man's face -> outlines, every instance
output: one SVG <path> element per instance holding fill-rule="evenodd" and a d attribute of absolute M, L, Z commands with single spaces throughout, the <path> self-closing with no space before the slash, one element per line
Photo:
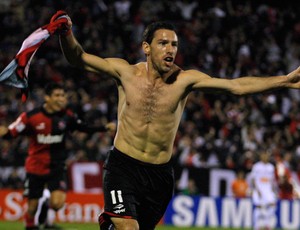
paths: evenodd
<path fill-rule="evenodd" d="M 67 100 L 65 92 L 63 89 L 54 89 L 51 95 L 46 95 L 45 98 L 46 105 L 47 109 L 51 111 L 52 112 L 56 112 L 60 111 L 65 108 L 67 104 Z"/>
<path fill-rule="evenodd" d="M 262 152 L 260 156 L 261 160 L 261 161 L 266 162 L 268 162 L 270 157 L 270 153 L 266 151 L 264 152 Z"/>
<path fill-rule="evenodd" d="M 178 39 L 176 34 L 174 31 L 165 29 L 158 29 L 154 34 L 153 40 L 152 41 L 150 45 L 150 49 L 149 56 L 151 59 L 154 68 L 161 74 L 170 71 L 170 70 L 174 63 L 178 48 Z"/>

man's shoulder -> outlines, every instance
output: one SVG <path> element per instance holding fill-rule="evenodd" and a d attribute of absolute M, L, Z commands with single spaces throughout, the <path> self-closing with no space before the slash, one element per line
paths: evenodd
<path fill-rule="evenodd" d="M 259 168 L 263 167 L 263 166 L 262 162 L 258 161 L 259 162 L 254 163 L 252 168 L 256 169 Z"/>
<path fill-rule="evenodd" d="M 180 77 L 185 78 L 190 78 L 194 76 L 198 79 L 201 78 L 205 79 L 210 77 L 208 76 L 210 75 L 208 75 L 201 71 L 196 69 L 190 69 L 184 70 L 179 67 L 177 68 L 180 70 L 179 74 L 180 72 Z"/>
<path fill-rule="evenodd" d="M 131 67 L 139 69 L 146 69 L 146 62 L 139 62 L 133 65 L 130 65 Z"/>
<path fill-rule="evenodd" d="M 26 113 L 27 117 L 31 117 L 42 112 L 42 107 L 37 107 L 35 108 L 34 108 L 31 110 L 27 112 Z"/>
<path fill-rule="evenodd" d="M 258 167 L 262 167 L 266 165 L 264 162 L 260 161 L 257 162 L 253 165 L 257 165 Z"/>
<path fill-rule="evenodd" d="M 144 72 L 146 69 L 146 62 L 137 62 L 139 63 L 132 64 L 128 63 L 125 65 L 124 65 L 120 68 L 120 72 L 123 73 L 120 75 L 128 75 L 130 76 L 135 75 L 139 72 Z"/>

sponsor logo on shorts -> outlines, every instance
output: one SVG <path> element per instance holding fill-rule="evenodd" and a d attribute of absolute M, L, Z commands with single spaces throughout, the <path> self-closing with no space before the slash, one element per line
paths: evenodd
<path fill-rule="evenodd" d="M 117 214 L 124 212 L 125 212 L 126 209 L 125 209 L 123 204 L 119 204 L 115 206 L 114 207 L 113 209 L 115 210 L 113 212 Z"/>
<path fill-rule="evenodd" d="M 112 209 L 118 209 L 118 210 L 124 207 L 124 205 L 123 204 L 119 204 L 117 205 Z"/>

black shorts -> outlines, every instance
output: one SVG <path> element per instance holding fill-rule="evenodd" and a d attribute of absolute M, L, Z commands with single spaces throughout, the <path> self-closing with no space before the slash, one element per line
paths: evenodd
<path fill-rule="evenodd" d="M 146 229 L 153 229 L 163 216 L 170 200 L 172 199 L 174 188 L 174 176 L 173 169 L 170 162 L 165 164 L 158 165 L 141 162 L 124 154 L 115 148 L 108 154 L 104 167 L 104 180 L 103 184 L 105 204 L 104 213 L 101 215 L 107 215 L 111 217 L 129 218 L 136 219 L 138 222 L 141 230 Z"/>
<path fill-rule="evenodd" d="M 60 190 L 65 191 L 67 190 L 66 181 L 66 174 L 64 170 L 62 171 L 56 172 L 52 174 L 46 175 L 39 175 L 27 173 L 26 175 L 24 195 L 30 199 L 38 199 L 38 198 L 42 197 L 44 188 L 48 188 L 51 192 L 55 190 Z"/>

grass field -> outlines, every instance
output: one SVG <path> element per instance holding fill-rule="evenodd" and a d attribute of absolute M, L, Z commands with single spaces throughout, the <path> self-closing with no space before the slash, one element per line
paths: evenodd
<path fill-rule="evenodd" d="M 96 223 L 86 223 L 82 224 L 76 223 L 64 223 L 62 224 L 58 224 L 65 230 L 99 230 L 98 224 Z M 24 229 L 24 226 L 22 222 L 8 222 L 0 221 L 0 230 L 20 230 Z M 190 230 L 206 230 L 210 229 L 211 230 L 216 229 L 214 230 L 221 229 L 223 228 L 208 228 L 192 227 L 184 228 L 180 227 L 166 226 L 160 226 L 155 229 L 157 230 L 177 230 L 181 229 Z M 226 230 L 231 230 L 231 228 L 226 228 Z"/>

